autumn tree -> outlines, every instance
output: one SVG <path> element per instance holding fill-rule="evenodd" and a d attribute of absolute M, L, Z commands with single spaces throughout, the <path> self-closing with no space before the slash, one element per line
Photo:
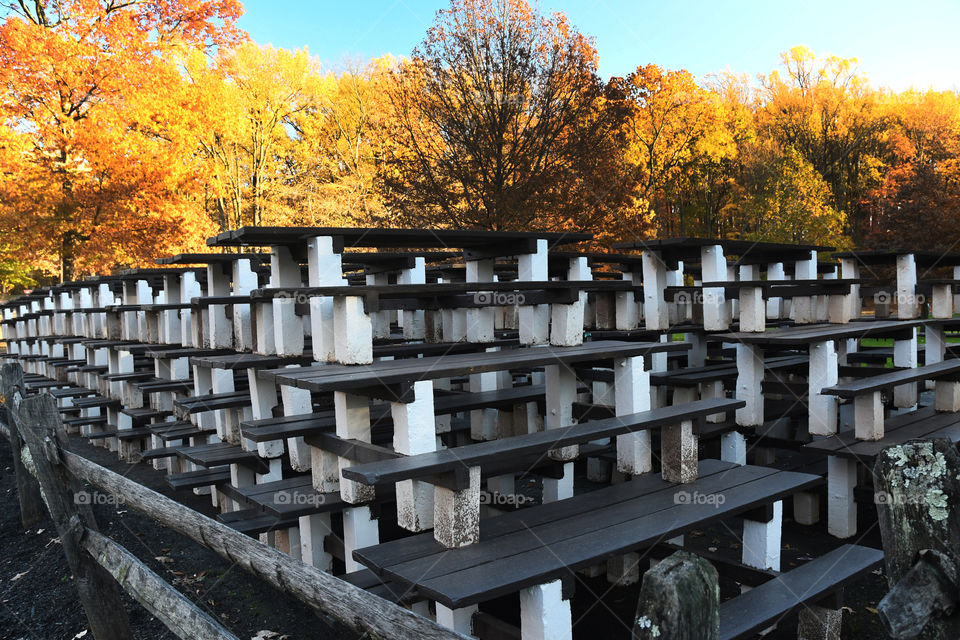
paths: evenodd
<path fill-rule="evenodd" d="M 386 86 L 397 63 L 390 55 L 363 64 L 347 63 L 342 71 L 325 73 L 315 103 L 292 119 L 292 126 L 298 141 L 292 157 L 283 169 L 290 182 L 294 185 L 299 208 L 298 215 L 302 224 L 377 226 L 393 222 L 384 206 L 376 181 L 378 167 L 387 143 L 384 130 L 388 109 Z"/>
<path fill-rule="evenodd" d="M 798 151 L 791 149 L 781 153 L 768 145 L 755 149 L 746 161 L 748 178 L 752 188 L 741 203 L 738 219 L 740 223 L 739 236 L 750 239 L 787 243 L 814 244 L 844 248 L 849 244 L 843 234 L 846 222 L 844 213 L 834 208 L 830 188 L 824 179 Z"/>
<path fill-rule="evenodd" d="M 866 192 L 878 185 L 885 169 L 883 162 L 885 132 L 889 124 L 878 104 L 877 95 L 857 66 L 858 60 L 830 56 L 818 59 L 813 52 L 804 47 L 794 47 L 782 55 L 783 71 L 776 70 L 763 79 L 763 103 L 758 112 L 758 126 L 764 136 L 774 141 L 784 149 L 795 149 L 830 186 L 834 208 L 847 212 L 854 239 L 862 237 L 861 200 Z"/>
<path fill-rule="evenodd" d="M 210 114 L 209 126 L 196 128 L 202 150 L 211 163 L 210 173 L 217 203 L 217 216 L 222 228 L 234 228 L 244 225 L 284 224 L 297 212 L 288 205 L 296 197 L 288 197 L 291 186 L 284 167 L 290 163 L 297 137 L 294 130 L 295 119 L 307 110 L 317 106 L 322 83 L 319 67 L 306 50 L 292 51 L 247 42 L 234 49 L 222 51 L 211 64 L 201 55 L 193 55 L 186 67 L 191 86 L 190 94 L 195 113 Z"/>
<path fill-rule="evenodd" d="M 184 107 L 179 61 L 191 50 L 231 44 L 241 37 L 234 24 L 241 11 L 238 0 L 171 0 L 121 3 L 114 0 L 39 0 L 12 4 L 0 30 L 0 80 L 6 95 L 0 106 L 0 126 L 6 130 L 2 165 L 18 165 L 16 173 L 4 173 L 0 187 L 2 225 L 34 259 L 57 258 L 61 278 L 71 280 L 77 273 L 108 268 L 114 264 L 136 264 L 161 251 L 198 242 L 210 229 L 198 192 L 202 192 L 204 176 L 195 162 L 194 142 L 182 129 Z"/>
<path fill-rule="evenodd" d="M 562 228 L 599 228 L 601 220 L 617 219 L 625 197 L 618 179 L 619 151 L 611 119 L 617 110 L 606 108 L 605 90 L 597 75 L 597 54 L 592 42 L 570 25 L 562 14 L 541 15 L 523 0 L 453 0 L 449 9 L 440 11 L 425 40 L 396 72 L 389 86 L 391 116 L 385 135 L 384 162 L 380 176 L 388 206 L 407 224 L 491 229 Z"/>
<path fill-rule="evenodd" d="M 885 104 L 892 126 L 888 133 L 889 154 L 885 161 L 891 166 L 884 174 L 882 183 L 867 194 L 864 200 L 866 237 L 863 242 L 872 247 L 891 247 L 900 246 L 934 248 L 953 251 L 960 247 L 960 99 L 954 91 L 909 91 L 885 96 Z"/>

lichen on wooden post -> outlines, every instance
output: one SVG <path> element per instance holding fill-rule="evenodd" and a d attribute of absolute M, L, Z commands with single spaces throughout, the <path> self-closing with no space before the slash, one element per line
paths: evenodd
<path fill-rule="evenodd" d="M 678 551 L 660 562 L 644 574 L 632 632 L 632 640 L 716 640 L 719 636 L 719 588 L 717 571 L 709 562 L 694 554 L 683 551 Z"/>
<path fill-rule="evenodd" d="M 960 513 L 956 501 L 960 495 L 960 455 L 948 439 L 934 439 L 926 441 L 914 441 L 886 448 L 878 457 L 874 469 L 878 514 L 885 556 L 886 574 L 892 591 L 882 604 L 883 614 L 881 618 L 889 630 L 915 628 L 919 625 L 924 630 L 918 635 L 900 636 L 942 640 L 960 638 L 960 616 L 949 608 L 899 607 L 898 602 L 932 602 L 935 598 L 933 591 L 953 588 L 948 584 L 940 585 L 935 581 L 918 581 L 910 579 L 899 585 L 924 556 L 942 555 L 957 565 L 960 546 Z M 921 593 L 906 583 L 921 583 L 934 590 L 929 593 Z M 905 599 L 897 597 L 895 591 L 910 588 L 914 597 Z M 956 602 L 956 592 L 951 597 Z"/>

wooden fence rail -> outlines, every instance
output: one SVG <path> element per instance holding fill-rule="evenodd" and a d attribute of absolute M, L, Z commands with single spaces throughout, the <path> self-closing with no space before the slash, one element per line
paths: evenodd
<path fill-rule="evenodd" d="M 381 638 L 422 638 L 426 640 L 452 640 L 466 637 L 266 545 L 66 449 L 68 441 L 52 397 L 48 393 L 21 399 L 16 389 L 8 398 L 8 429 L 13 434 L 19 426 L 29 451 L 28 470 L 39 478 L 43 496 L 56 526 L 96 640 L 132 638 L 117 583 L 181 638 L 236 640 L 234 636 L 173 588 L 121 546 L 98 532 L 90 506 L 74 499 L 82 480 L 124 501 L 127 506 L 188 537 L 321 613 L 330 615 L 354 631 Z M 6 380 L 12 375 L 5 364 L 3 373 Z"/>

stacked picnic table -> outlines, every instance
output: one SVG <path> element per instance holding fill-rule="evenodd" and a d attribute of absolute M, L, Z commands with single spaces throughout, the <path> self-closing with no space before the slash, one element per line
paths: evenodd
<path fill-rule="evenodd" d="M 211 252 L 160 257 L 157 268 L 128 270 L 33 291 L 0 307 L 7 360 L 22 363 L 31 390 L 56 396 L 67 430 L 165 472 L 172 488 L 208 495 L 222 521 L 300 559 L 459 631 L 481 637 L 565 638 L 574 633 L 570 603 L 583 576 L 604 576 L 616 586 L 637 583 L 648 563 L 684 543 L 684 533 L 718 522 L 733 522 L 742 534 L 741 558 L 709 557 L 720 572 L 754 588 L 721 608 L 721 637 L 750 637 L 795 608 L 816 605 L 880 562 L 882 552 L 839 542 L 834 551 L 792 571 L 780 572 L 783 505 L 792 506 L 795 526 L 810 526 L 826 511 L 829 532 L 842 539 L 855 535 L 873 459 L 886 445 L 934 435 L 960 441 L 960 363 L 950 348 L 960 257 L 907 250 L 831 254 L 830 247 L 677 237 L 626 244 L 604 253 L 584 249 L 588 234 L 303 227 L 245 227 L 210 238 Z M 505 596 L 519 612 L 502 617 Z"/>

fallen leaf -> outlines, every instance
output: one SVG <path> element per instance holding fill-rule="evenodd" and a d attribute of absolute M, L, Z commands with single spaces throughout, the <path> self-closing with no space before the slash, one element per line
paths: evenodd
<path fill-rule="evenodd" d="M 16 582 L 29 573 L 29 570 L 19 573 L 18 573 L 12 578 L 11 578 L 10 582 Z"/>
<path fill-rule="evenodd" d="M 876 614 L 878 613 L 878 610 L 876 608 L 872 607 L 865 607 L 865 609 L 871 613 Z"/>
<path fill-rule="evenodd" d="M 162 563 L 171 563 L 173 562 L 172 558 L 171 558 L 167 556 L 156 556 L 155 560 Z"/>
<path fill-rule="evenodd" d="M 83 638 L 88 635 L 88 630 L 83 630 L 75 635 L 72 640 L 77 640 L 81 638 Z"/>

